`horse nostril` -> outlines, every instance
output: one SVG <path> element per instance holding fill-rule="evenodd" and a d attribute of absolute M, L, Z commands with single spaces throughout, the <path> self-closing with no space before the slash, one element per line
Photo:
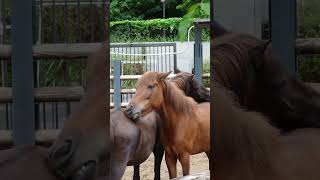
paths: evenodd
<path fill-rule="evenodd" d="M 130 104 L 126 106 L 126 111 L 129 113 L 133 111 L 133 105 Z"/>
<path fill-rule="evenodd" d="M 72 145 L 72 141 L 69 139 L 67 140 L 60 146 L 50 155 L 51 159 L 58 159 L 62 157 L 67 155 L 71 150 Z"/>

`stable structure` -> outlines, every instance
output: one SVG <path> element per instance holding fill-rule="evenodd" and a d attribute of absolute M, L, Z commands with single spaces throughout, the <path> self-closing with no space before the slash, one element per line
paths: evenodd
<path fill-rule="evenodd" d="M 84 94 L 84 91 L 81 83 L 76 86 L 70 83 L 71 81 L 66 77 L 64 86 L 48 87 L 41 85 L 40 79 L 41 65 L 49 60 L 53 62 L 58 60 L 59 64 L 83 63 L 89 55 L 98 49 L 100 42 L 104 40 L 106 36 L 105 26 L 106 0 L 102 0 L 98 2 L 86 0 L 75 0 L 71 1 L 61 0 L 28 0 L 24 1 L 12 0 L 3 0 L 0 4 L 0 45 L 1 78 L 0 99 L 1 106 L 0 129 L 0 149 L 14 145 L 23 145 L 32 144 L 49 145 L 57 134 L 57 130 L 49 131 L 46 122 L 48 110 L 52 110 L 51 117 L 53 126 L 58 129 L 61 125 L 57 120 L 63 118 L 58 112 L 62 107 L 62 103 L 65 112 L 63 116 L 66 117 L 71 113 L 73 102 L 78 102 Z M 80 21 L 80 17 L 85 11 L 86 9 L 88 13 L 85 17 L 87 27 Z M 59 26 L 67 30 L 62 33 L 59 32 Z M 87 28 L 88 31 L 84 31 L 80 28 Z"/>
<path fill-rule="evenodd" d="M 295 49 L 296 43 L 296 0 L 240 0 L 236 1 L 230 0 L 214 0 L 213 9 L 215 21 L 216 20 L 224 26 L 232 31 L 238 32 L 249 33 L 263 39 L 272 39 L 272 44 L 274 49 L 279 56 L 283 63 L 291 73 L 296 74 L 297 70 L 296 63 L 296 53 Z"/>

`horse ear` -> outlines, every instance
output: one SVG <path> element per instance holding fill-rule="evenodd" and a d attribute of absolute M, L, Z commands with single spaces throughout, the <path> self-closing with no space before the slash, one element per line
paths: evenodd
<path fill-rule="evenodd" d="M 191 80 L 194 80 L 195 79 L 195 75 L 193 74 L 192 73 Z"/>
<path fill-rule="evenodd" d="M 181 70 L 175 67 L 174 66 L 174 71 L 176 74 L 181 73 Z"/>
<path fill-rule="evenodd" d="M 269 40 L 251 49 L 250 53 L 252 60 L 252 62 L 254 66 L 256 69 L 260 69 L 263 63 L 264 59 L 265 52 L 271 42 L 271 40 Z"/>
<path fill-rule="evenodd" d="M 164 80 L 170 75 L 172 71 L 170 71 L 166 73 L 159 73 L 158 76 L 159 81 L 160 80 Z"/>

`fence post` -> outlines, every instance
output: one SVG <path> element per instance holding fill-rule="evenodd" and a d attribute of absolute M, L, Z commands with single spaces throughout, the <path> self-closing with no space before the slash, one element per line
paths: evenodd
<path fill-rule="evenodd" d="M 289 72 L 296 75 L 296 55 L 295 51 L 296 31 L 296 1 L 290 0 L 271 0 L 271 29 L 272 45 L 275 52 L 279 55 L 280 59 Z"/>
<path fill-rule="evenodd" d="M 22 1 L 18 0 L 12 0 L 12 56 L 13 90 L 13 129 L 14 145 L 27 145 L 34 144 L 35 140 L 34 115 L 34 110 L 33 83 L 33 60 L 32 51 L 33 43 L 32 20 L 32 0 L 26 0 Z"/>
<path fill-rule="evenodd" d="M 178 73 L 176 72 L 177 66 L 177 54 L 175 54 L 173 55 L 174 59 L 174 74 Z M 177 46 L 176 42 L 173 47 L 173 52 L 176 52 L 177 50 L 176 46 Z"/>
<path fill-rule="evenodd" d="M 121 108 L 121 61 L 119 60 L 113 60 L 112 63 L 113 63 L 114 77 L 114 107 L 117 108 Z"/>
<path fill-rule="evenodd" d="M 202 38 L 202 30 L 199 26 L 197 22 L 195 22 L 195 35 L 194 52 L 194 67 L 195 77 L 198 82 L 202 85 L 202 72 L 203 67 L 202 54 L 202 42 L 201 44 Z"/>

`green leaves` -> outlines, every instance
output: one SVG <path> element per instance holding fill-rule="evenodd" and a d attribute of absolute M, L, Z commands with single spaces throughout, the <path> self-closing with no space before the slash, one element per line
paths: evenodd
<path fill-rule="evenodd" d="M 191 2 L 187 0 L 184 2 L 189 5 L 189 7 L 187 12 L 188 13 L 184 15 L 179 26 L 179 40 L 181 41 L 186 39 L 188 29 L 192 26 L 193 21 L 197 18 L 209 18 L 210 14 L 210 1 L 208 0 L 200 0 Z M 179 8 L 185 7 L 183 6 L 179 6 Z"/>

